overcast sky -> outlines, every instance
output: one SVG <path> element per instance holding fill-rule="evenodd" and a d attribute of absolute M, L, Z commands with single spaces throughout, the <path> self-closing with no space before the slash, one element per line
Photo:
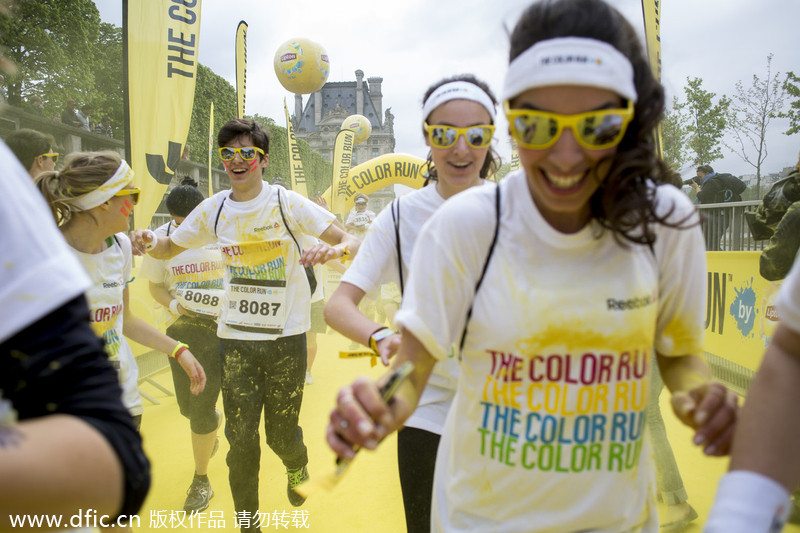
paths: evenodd
<path fill-rule="evenodd" d="M 383 77 L 383 105 L 395 114 L 396 151 L 424 158 L 427 153 L 421 134 L 421 98 L 428 86 L 443 77 L 468 71 L 487 81 L 496 94 L 500 94 L 507 64 L 508 33 L 528 2 L 524 0 L 351 0 L 345 3 L 328 0 L 202 0 L 199 61 L 235 86 L 234 34 L 240 19 L 248 23 L 247 43 L 248 49 L 246 112 L 272 117 L 279 125 L 285 125 L 282 103 L 285 98 L 292 114 L 294 97 L 280 85 L 274 73 L 273 60 L 277 47 L 288 39 L 302 37 L 318 42 L 327 50 L 331 65 L 330 82 L 355 81 L 355 69 L 363 70 L 366 77 Z M 749 87 L 753 74 L 765 79 L 767 55 L 773 52 L 772 73 L 800 72 L 800 33 L 796 30 L 800 15 L 800 0 L 662 0 L 661 5 L 662 79 L 670 102 L 674 94 L 685 100 L 683 89 L 688 77 L 702 77 L 704 90 L 733 96 L 737 80 Z M 767 138 L 769 154 L 761 173 L 775 172 L 796 163 L 800 149 L 800 135 L 785 136 L 789 121 L 778 118 L 771 123 Z M 754 173 L 754 168 L 723 147 L 726 157 L 713 163 L 715 169 L 740 175 Z M 641 0 L 611 0 L 643 34 Z M 95 0 L 103 20 L 122 26 L 120 0 Z M 499 118 L 497 148 L 506 160 L 509 152 L 505 120 Z M 685 177 L 695 174 L 691 167 L 682 170 Z"/>

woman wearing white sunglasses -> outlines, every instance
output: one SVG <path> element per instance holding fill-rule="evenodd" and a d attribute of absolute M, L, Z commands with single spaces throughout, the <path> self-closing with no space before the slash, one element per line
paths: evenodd
<path fill-rule="evenodd" d="M 425 187 L 396 200 L 376 218 L 357 255 L 325 309 L 326 320 L 335 329 L 348 337 L 373 349 L 387 366 L 400 341 L 400 335 L 361 314 L 357 306 L 366 294 L 382 290 L 381 285 L 394 283 L 402 289 L 407 280 L 416 238 L 422 226 L 445 201 L 462 191 L 485 183 L 484 179 L 499 169 L 499 159 L 491 148 L 494 126 L 496 100 L 487 85 L 470 74 L 440 80 L 427 90 L 423 99 L 423 134 L 430 151 L 428 158 L 429 178 Z M 429 531 L 431 494 L 436 453 L 443 424 L 455 391 L 458 367 L 452 355 L 436 365 L 416 411 L 406 422 L 398 437 L 398 463 L 408 531 L 412 533 Z"/>
<path fill-rule="evenodd" d="M 511 34 L 510 64 L 503 93 L 511 133 L 518 142 L 522 169 L 508 176 L 495 190 L 474 189 L 450 201 L 434 214 L 420 233 L 403 304 L 395 319 L 404 335 L 394 364 L 413 361 L 415 371 L 390 404 L 381 401 L 376 383 L 364 379 L 342 389 L 328 429 L 328 442 L 341 457 L 351 457 L 356 446 L 373 447 L 413 411 L 435 362 L 446 359 L 451 345 L 461 339 L 459 386 L 446 422 L 437 458 L 431 521 L 433 531 L 658 532 L 654 471 L 644 428 L 653 349 L 679 419 L 695 429 L 694 440 L 709 456 L 728 453 L 736 411 L 736 395 L 708 379 L 709 370 L 701 358 L 704 324 L 705 255 L 696 213 L 680 190 L 663 184 L 666 167 L 655 155 L 653 134 L 664 105 L 664 91 L 652 75 L 634 30 L 619 12 L 601 0 L 543 0 L 530 5 Z"/>

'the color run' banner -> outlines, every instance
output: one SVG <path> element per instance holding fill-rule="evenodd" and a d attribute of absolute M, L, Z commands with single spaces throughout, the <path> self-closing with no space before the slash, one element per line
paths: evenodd
<path fill-rule="evenodd" d="M 307 198 L 308 195 L 305 176 L 300 156 L 300 152 L 289 115 L 285 99 L 284 100 L 284 108 L 286 120 L 286 126 L 288 141 L 290 175 L 291 181 L 290 185 L 292 190 Z"/>
<path fill-rule="evenodd" d="M 135 185 L 143 190 L 135 210 L 135 225 L 140 228 L 148 225 L 176 171 L 189 130 L 195 87 L 200 28 L 201 0 L 177 3 L 172 0 L 150 0 L 146 2 L 123 0 L 123 9 L 126 58 L 127 111 L 128 117 L 127 154 L 135 175 Z"/>
<path fill-rule="evenodd" d="M 779 320 L 774 305 L 775 295 L 781 283 L 768 281 L 759 275 L 759 259 L 761 252 L 727 252 L 707 252 L 707 284 L 704 350 L 751 370 L 757 370 L 765 349 Z"/>
<path fill-rule="evenodd" d="M 661 81 L 661 61 L 660 22 L 660 11 L 663 0 L 642 0 L 646 42 L 649 62 L 652 71 L 657 80 Z M 659 124 L 656 130 L 656 151 L 659 156 L 663 156 L 661 125 Z"/>
<path fill-rule="evenodd" d="M 346 129 L 342 129 L 337 135 L 334 148 L 332 186 L 328 193 L 323 195 L 324 198 L 328 198 L 330 193 L 331 202 L 329 203 L 332 213 L 344 215 L 345 211 L 345 201 L 348 197 L 345 190 L 352 162 L 352 154 L 355 134 L 352 130 Z"/>
<path fill-rule="evenodd" d="M 328 190 L 322 195 L 325 199 L 333 197 L 331 212 L 335 214 L 345 215 L 354 205 L 355 195 L 360 192 L 368 195 L 390 185 L 401 184 L 416 189 L 423 187 L 427 171 L 426 161 L 420 158 L 406 154 L 388 153 L 369 160 L 348 170 L 340 175 L 334 174 L 336 187 Z M 334 162 L 334 172 L 337 172 L 337 158 Z M 349 130 L 342 130 L 339 135 L 346 132 L 353 132 Z"/>
<path fill-rule="evenodd" d="M 248 24 L 243 20 L 239 22 L 236 32 L 236 40 L 235 44 L 236 56 L 236 84 L 237 108 L 238 118 L 244 118 L 245 114 L 246 73 L 247 54 L 246 51 L 246 39 Z"/>

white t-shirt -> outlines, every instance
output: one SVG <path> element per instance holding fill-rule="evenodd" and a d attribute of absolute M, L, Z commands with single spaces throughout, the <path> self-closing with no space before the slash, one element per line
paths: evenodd
<path fill-rule="evenodd" d="M 195 249 L 189 249 L 168 260 L 159 260 L 147 255 L 143 259 L 139 275 L 151 282 L 164 285 L 172 297 L 177 299 L 184 308 L 207 317 L 216 318 L 220 313 L 224 291 L 222 259 L 216 243 Z M 178 227 L 171 221 L 154 230 L 157 235 L 169 236 Z M 165 321 L 168 326 L 177 319 L 168 309 L 164 308 Z"/>
<path fill-rule="evenodd" d="M 56 226 L 53 216 L 41 194 L 35 187 L 29 175 L 6 145 L 0 141 L 0 167 L 4 169 L 0 185 L 0 246 L 2 250 L 3 264 L 0 270 L 0 308 L 2 312 L 0 323 L 0 343 L 4 341 L 77 296 L 90 286 L 89 279 Z"/>
<path fill-rule="evenodd" d="M 367 231 L 376 217 L 375 213 L 371 210 L 367 210 L 360 212 L 354 207 L 349 213 L 345 225 L 350 226 L 351 225 L 357 227 L 354 229 L 348 229 L 351 233 L 361 238 L 365 235 Z"/>
<path fill-rule="evenodd" d="M 395 226 L 392 216 L 392 206 L 388 206 L 377 216 L 350 267 L 342 276 L 342 280 L 359 288 L 372 297 L 376 297 L 380 286 L 387 283 L 400 283 L 397 254 Z M 436 365 L 413 415 L 406 421 L 404 425 L 440 434 L 455 391 L 458 372 L 458 363 L 454 357 L 449 357 Z M 434 183 L 400 198 L 400 239 L 404 282 L 408 282 L 408 271 L 418 234 L 422 226 L 445 201 Z"/>
<path fill-rule="evenodd" d="M 310 290 L 304 269 L 299 263 L 300 252 L 282 222 L 278 204 L 277 187 L 264 183 L 258 197 L 240 203 L 229 198 L 230 191 L 222 191 L 205 200 L 194 209 L 171 236 L 174 243 L 184 248 L 198 248 L 215 242 L 219 245 L 224 268 L 225 296 L 218 328 L 218 337 L 245 340 L 270 340 L 303 333 L 310 328 Z M 303 233 L 314 236 L 320 236 L 335 220 L 334 215 L 299 194 L 280 188 L 284 214 L 294 236 L 299 239 Z"/>
<path fill-rule="evenodd" d="M 800 262 L 796 259 L 788 275 L 783 281 L 775 302 L 778 311 L 780 322 L 796 332 L 800 333 Z"/>
<path fill-rule="evenodd" d="M 622 248 L 607 230 L 599 239 L 595 223 L 574 234 L 561 234 L 547 223 L 533 203 L 523 172 L 514 172 L 499 184 L 502 195 L 499 237 L 480 290 L 473 296 L 495 228 L 495 189 L 486 187 L 468 190 L 443 205 L 424 226 L 418 238 L 405 297 L 395 321 L 410 330 L 436 359 L 445 359 L 452 344 L 459 341 L 469 303 L 475 301 L 461 361 L 458 388 L 443 431 L 435 473 L 432 519 L 433 531 L 527 531 L 658 532 L 654 471 L 644 433 L 653 346 L 664 356 L 702 353 L 706 267 L 702 236 L 697 226 L 683 232 L 659 225 L 653 250 L 641 244 Z M 673 220 L 697 216 L 687 198 L 676 189 L 664 186 L 656 191 L 661 214 L 674 204 Z"/>
<path fill-rule="evenodd" d="M 138 367 L 130 347 L 123 333 L 124 316 L 123 291 L 126 285 L 131 281 L 131 243 L 126 233 L 119 233 L 110 238 L 108 248 L 98 254 L 88 254 L 72 249 L 73 252 L 91 278 L 92 285 L 85 294 L 89 304 L 91 325 L 96 334 L 104 340 L 106 351 L 113 366 L 117 369 L 123 391 L 123 403 L 134 417 L 143 413 L 142 401 L 138 391 Z"/>

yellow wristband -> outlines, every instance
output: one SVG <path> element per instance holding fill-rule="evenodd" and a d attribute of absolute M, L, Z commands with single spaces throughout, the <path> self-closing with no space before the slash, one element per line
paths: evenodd
<path fill-rule="evenodd" d="M 177 358 L 183 350 L 185 350 L 189 348 L 185 343 L 179 342 L 173 350 L 169 357 L 177 360 Z"/>
<path fill-rule="evenodd" d="M 342 251 L 340 258 L 340 263 L 344 263 L 349 255 L 349 249 L 348 245 L 345 245 L 344 249 Z"/>

